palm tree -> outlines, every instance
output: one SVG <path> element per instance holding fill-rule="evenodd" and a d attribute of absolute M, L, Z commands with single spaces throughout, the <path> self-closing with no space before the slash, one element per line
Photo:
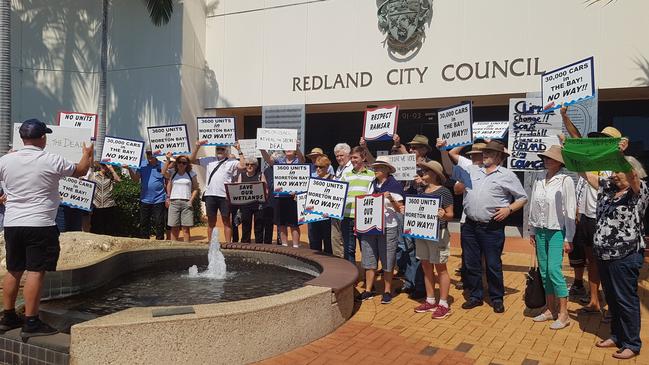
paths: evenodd
<path fill-rule="evenodd" d="M 11 0 L 0 0 L 0 156 L 8 151 L 11 138 L 12 121 L 11 116 L 11 77 L 10 58 L 11 50 L 10 41 L 11 37 L 10 32 Z M 97 139 L 100 145 L 96 146 L 100 152 L 106 129 L 105 111 L 106 107 L 106 83 L 108 32 L 108 11 L 110 4 L 110 0 L 102 0 L 101 48 L 100 83 L 98 110 L 100 120 Z M 173 0 L 142 0 L 148 11 L 150 19 L 154 25 L 160 26 L 168 23 L 173 12 Z"/>

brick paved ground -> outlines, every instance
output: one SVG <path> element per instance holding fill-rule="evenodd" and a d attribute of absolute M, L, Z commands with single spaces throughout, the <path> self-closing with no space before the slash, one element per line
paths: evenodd
<path fill-rule="evenodd" d="M 608 325 L 601 322 L 601 315 L 577 315 L 578 303 L 569 303 L 569 310 L 572 322 L 568 328 L 555 332 L 548 328 L 550 322 L 534 323 L 525 311 L 522 296 L 525 285 L 525 273 L 530 262 L 529 246 L 525 240 L 508 238 L 506 246 L 507 253 L 503 256 L 506 292 L 505 301 L 506 310 L 504 314 L 495 314 L 488 304 L 471 310 L 463 310 L 460 306 L 464 301 L 461 292 L 452 287 L 450 295 L 453 314 L 445 320 L 432 320 L 429 314 L 419 314 L 412 312 L 417 302 L 407 298 L 406 294 L 397 295 L 390 305 L 380 305 L 380 296 L 362 303 L 349 321 L 328 336 L 295 350 L 261 362 L 265 365 L 288 364 L 496 364 L 610 364 L 619 363 L 611 355 L 614 350 L 595 348 L 595 341 L 608 335 Z M 640 293 L 642 302 L 642 340 L 649 345 L 649 271 L 646 264 L 642 274 Z M 459 265 L 458 235 L 453 235 L 453 256 L 448 264 L 451 271 Z M 649 350 L 645 349 L 641 355 L 632 360 L 619 362 L 628 364 L 649 364 Z M 568 280 L 572 282 L 572 273 L 565 271 Z M 457 280 L 458 276 L 452 276 L 453 283 Z"/>

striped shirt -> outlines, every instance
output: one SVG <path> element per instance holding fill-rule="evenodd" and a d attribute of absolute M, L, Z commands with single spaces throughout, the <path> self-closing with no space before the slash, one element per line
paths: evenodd
<path fill-rule="evenodd" d="M 355 197 L 361 195 L 367 194 L 372 192 L 372 183 L 375 178 L 374 172 L 366 168 L 362 170 L 360 171 L 351 170 L 344 173 L 340 179 L 340 181 L 346 182 L 349 184 L 346 201 L 344 216 L 348 218 L 355 218 Z"/>

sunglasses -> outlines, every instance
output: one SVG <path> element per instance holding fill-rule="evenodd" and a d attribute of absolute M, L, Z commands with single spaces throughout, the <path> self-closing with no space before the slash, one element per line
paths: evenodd
<path fill-rule="evenodd" d="M 247 163 L 244 165 L 249 166 L 256 166 L 256 164 L 251 163 Z"/>
<path fill-rule="evenodd" d="M 327 166 L 323 165 L 316 165 L 316 168 L 327 168 Z"/>
<path fill-rule="evenodd" d="M 175 161 L 177 162 L 175 163 L 180 165 L 181 164 L 185 165 L 188 163 L 185 161 Z"/>

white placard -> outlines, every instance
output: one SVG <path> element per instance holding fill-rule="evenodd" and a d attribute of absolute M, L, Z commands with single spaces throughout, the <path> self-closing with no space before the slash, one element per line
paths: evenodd
<path fill-rule="evenodd" d="M 276 195 L 289 195 L 292 193 L 306 192 L 308 190 L 310 175 L 310 165 L 306 164 L 273 164 L 273 183 L 274 181 L 273 192 Z"/>
<path fill-rule="evenodd" d="M 405 202 L 404 229 L 403 236 L 430 240 L 437 241 L 439 234 L 439 228 L 438 211 L 440 208 L 440 197 L 407 196 Z"/>
<path fill-rule="evenodd" d="M 416 166 L 416 154 L 397 154 L 393 155 L 389 155 L 388 158 L 390 164 L 394 166 L 396 170 L 393 175 L 396 180 L 403 181 L 410 181 L 414 179 L 417 175 Z"/>
<path fill-rule="evenodd" d="M 355 209 L 355 229 L 357 233 L 364 234 L 384 234 L 384 222 L 385 218 L 384 209 L 384 194 L 369 194 L 369 195 L 356 196 Z"/>
<path fill-rule="evenodd" d="M 52 133 L 47 135 L 47 142 L 44 150 L 51 153 L 59 155 L 72 162 L 79 162 L 82 156 L 82 147 L 84 143 L 89 146 L 91 142 L 91 130 L 87 128 L 78 128 L 49 125 L 47 127 L 51 129 Z M 19 134 L 19 129 L 22 123 L 14 123 L 14 132 L 12 142 L 12 149 L 18 150 L 24 147 L 23 142 Z"/>
<path fill-rule="evenodd" d="M 391 105 L 377 108 L 370 108 L 365 111 L 363 134 L 364 139 L 368 141 L 377 140 L 391 140 L 397 129 L 399 105 Z"/>
<path fill-rule="evenodd" d="M 227 200 L 231 205 L 235 206 L 246 205 L 254 203 L 264 203 L 266 200 L 266 192 L 265 183 L 260 181 L 261 182 L 232 183 L 225 184 Z"/>
<path fill-rule="evenodd" d="M 236 142 L 236 123 L 234 117 L 197 117 L 198 141 L 207 140 L 207 146 L 233 146 Z"/>
<path fill-rule="evenodd" d="M 255 139 L 242 139 L 238 140 L 241 151 L 244 154 L 245 158 L 262 158 L 261 151 L 257 147 Z M 231 148 L 231 154 L 236 155 L 239 153 L 233 145 Z"/>
<path fill-rule="evenodd" d="M 345 208 L 345 202 L 349 183 L 310 177 L 307 193 L 307 201 L 304 209 L 306 212 L 320 215 L 324 215 L 334 219 L 343 220 Z"/>
<path fill-rule="evenodd" d="M 562 120 L 558 111 L 551 111 L 546 113 L 542 112 L 541 98 L 525 98 L 523 99 L 510 99 L 509 113 L 510 117 L 510 126 L 508 140 L 508 147 L 510 154 L 507 167 L 515 171 L 530 171 L 543 169 L 543 163 L 538 154 L 545 151 L 552 145 L 560 145 L 557 135 L 562 132 Z"/>
<path fill-rule="evenodd" d="M 258 128 L 256 138 L 257 148 L 261 150 L 296 150 L 297 146 L 297 130 L 293 129 Z"/>
<path fill-rule="evenodd" d="M 187 155 L 191 153 L 188 134 L 186 124 L 174 125 L 165 126 L 147 127 L 147 130 L 149 138 L 149 144 L 154 156 L 164 156 L 167 152 L 171 152 L 174 155 Z"/>
<path fill-rule="evenodd" d="M 59 126 L 67 127 L 80 128 L 88 128 L 92 130 L 91 139 L 95 140 L 97 132 L 98 124 L 98 115 L 92 113 L 70 112 L 59 112 L 57 120 Z"/>
<path fill-rule="evenodd" d="M 87 211 L 91 211 L 96 184 L 91 181 L 83 180 L 72 177 L 64 177 L 59 180 L 59 192 L 61 199 L 61 204 L 71 207 Z"/>
<path fill-rule="evenodd" d="M 438 110 L 438 121 L 439 137 L 447 141 L 446 150 L 451 149 L 455 147 L 464 146 L 472 144 L 472 134 L 471 130 L 472 122 L 472 105 L 470 102 L 447 108 Z"/>
<path fill-rule="evenodd" d="M 114 165 L 118 166 L 127 165 L 132 168 L 139 169 L 140 165 L 144 146 L 144 142 L 116 137 L 106 136 L 104 142 L 101 156 L 100 163 Z"/>
<path fill-rule="evenodd" d="M 300 225 L 329 219 L 330 218 L 325 218 L 321 215 L 306 212 L 305 209 L 307 198 L 307 192 L 302 192 L 304 193 L 299 193 L 295 195 L 297 208 L 298 224 Z"/>
<path fill-rule="evenodd" d="M 509 127 L 509 121 L 484 121 L 480 122 L 474 122 L 472 126 L 473 140 L 480 138 L 483 139 L 502 139 L 508 131 Z"/>
<path fill-rule="evenodd" d="M 560 108 L 595 96 L 594 67 L 593 56 L 585 59 L 557 69 L 543 73 L 541 81 L 542 103 L 546 112 Z"/>

